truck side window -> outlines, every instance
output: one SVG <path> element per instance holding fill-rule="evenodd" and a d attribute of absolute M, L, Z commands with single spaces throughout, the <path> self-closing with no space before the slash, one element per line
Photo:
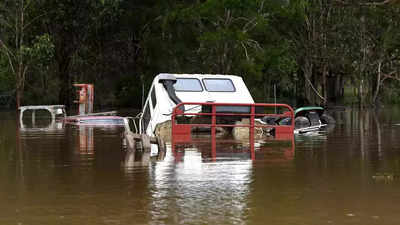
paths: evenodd
<path fill-rule="evenodd" d="M 207 91 L 212 92 L 235 92 L 236 90 L 234 86 L 232 81 L 230 79 L 216 78 L 206 78 L 202 80 Z"/>
<path fill-rule="evenodd" d="M 195 78 L 178 78 L 176 83 L 174 85 L 174 89 L 179 92 L 179 91 L 194 92 L 202 92 L 203 90 L 203 88 L 199 80 Z"/>
<path fill-rule="evenodd" d="M 155 89 L 154 86 L 151 92 L 151 98 L 153 109 L 154 109 L 157 103 L 156 94 L 155 93 Z"/>
<path fill-rule="evenodd" d="M 149 104 L 146 104 L 146 106 L 143 113 L 142 125 L 143 125 L 142 127 L 143 131 L 141 132 L 145 133 L 150 120 L 150 115 Z"/>

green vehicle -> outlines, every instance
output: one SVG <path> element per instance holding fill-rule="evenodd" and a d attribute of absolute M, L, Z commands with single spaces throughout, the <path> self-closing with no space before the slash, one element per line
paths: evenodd
<path fill-rule="evenodd" d="M 309 106 L 303 107 L 298 108 L 294 111 L 295 115 L 295 133 L 304 133 L 321 130 L 325 127 L 329 125 L 335 124 L 335 120 L 331 115 L 327 114 L 323 107 L 315 106 Z M 261 119 L 268 124 L 274 124 L 287 125 L 291 124 L 291 118 L 275 118 L 270 117 Z"/>
<path fill-rule="evenodd" d="M 331 125 L 335 123 L 335 121 L 333 117 L 326 113 L 326 112 L 323 107 L 313 106 L 309 106 L 305 107 L 301 107 L 295 110 L 295 133 L 302 133 L 306 132 L 319 130 L 328 125 Z"/>

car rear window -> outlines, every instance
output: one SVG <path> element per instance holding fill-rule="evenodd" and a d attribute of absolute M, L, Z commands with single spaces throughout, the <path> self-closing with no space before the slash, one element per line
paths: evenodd
<path fill-rule="evenodd" d="M 174 85 L 175 90 L 178 91 L 199 92 L 204 91 L 199 80 L 194 78 L 178 78 L 176 83 Z"/>
<path fill-rule="evenodd" d="M 235 88 L 232 81 L 229 79 L 221 79 L 205 78 L 207 79 L 203 79 L 203 82 L 205 87 L 207 91 L 212 92 L 235 92 Z"/>

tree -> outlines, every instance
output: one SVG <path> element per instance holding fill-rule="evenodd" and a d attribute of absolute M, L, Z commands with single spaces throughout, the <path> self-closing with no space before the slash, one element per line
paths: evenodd
<path fill-rule="evenodd" d="M 284 7 L 278 21 L 278 26 L 282 35 L 291 41 L 293 54 L 296 58 L 297 63 L 301 69 L 300 73 L 304 81 L 304 86 L 303 88 L 305 100 L 310 104 L 318 104 L 327 105 L 329 98 L 329 93 L 328 77 L 337 76 L 340 72 L 341 66 L 336 64 L 338 57 L 339 50 L 343 48 L 337 40 L 342 38 L 339 28 L 342 24 L 340 15 L 341 9 L 336 7 L 332 1 L 322 0 L 314 0 L 308 1 L 300 0 L 291 1 L 286 7 Z"/>
<path fill-rule="evenodd" d="M 290 79 L 282 79 L 290 76 L 295 69 L 295 62 L 291 60 L 288 49 L 288 45 L 271 26 L 270 21 L 275 9 L 281 7 L 281 3 L 275 3 L 263 1 L 225 0 L 221 1 L 210 0 L 206 1 L 192 1 L 169 6 L 168 10 L 165 10 L 160 19 L 161 23 L 163 46 L 158 47 L 165 50 L 157 55 L 168 54 L 164 59 L 166 65 L 170 65 L 170 71 L 180 71 L 188 73 L 206 73 L 235 74 L 244 76 L 254 95 L 258 99 L 264 100 L 270 95 L 269 88 L 274 80 L 281 81 L 282 89 L 290 87 L 284 81 Z M 260 81 L 263 85 L 260 89 Z"/>
<path fill-rule="evenodd" d="M 109 23 L 113 21 L 118 12 L 120 1 L 116 0 L 105 1 L 105 0 L 43 0 L 35 2 L 38 12 L 46 12 L 40 21 L 40 29 L 46 31 L 50 36 L 54 43 L 54 63 L 55 73 L 59 83 L 58 102 L 63 104 L 70 105 L 72 93 L 72 82 L 93 82 L 92 77 L 97 72 L 99 63 L 97 54 L 107 47 L 98 44 L 105 44 L 100 41 L 107 33 L 112 34 L 112 30 L 105 30 L 104 27 L 110 27 Z"/>
<path fill-rule="evenodd" d="M 1 16 L 0 21 L 3 28 L 3 35 L 0 39 L 0 48 L 7 59 L 9 68 L 12 74 L 14 74 L 15 80 L 16 103 L 17 109 L 20 107 L 23 94 L 27 72 L 29 68 L 37 59 L 41 60 L 52 53 L 52 45 L 49 36 L 45 34 L 36 38 L 33 42 L 29 43 L 26 41 L 27 37 L 27 30 L 37 18 L 29 18 L 28 13 L 31 1 L 25 0 L 6 0 L 0 3 Z"/>
<path fill-rule="evenodd" d="M 376 75 L 371 77 L 373 86 L 370 88 L 373 92 L 371 101 L 373 105 L 377 103 L 379 94 L 386 80 L 391 80 L 400 81 L 400 15 L 400 7 L 386 6 L 382 6 L 380 7 L 373 7 L 368 10 L 372 11 L 373 18 L 369 17 L 368 19 L 373 19 L 368 32 L 372 37 L 370 38 L 372 46 L 369 55 L 374 61 L 371 66 L 372 74 Z"/>

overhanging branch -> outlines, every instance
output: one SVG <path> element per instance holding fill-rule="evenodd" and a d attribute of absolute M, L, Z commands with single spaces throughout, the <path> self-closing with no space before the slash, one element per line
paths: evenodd
<path fill-rule="evenodd" d="M 8 48 L 0 38 L 0 48 L 3 49 L 7 56 L 9 63 L 11 69 L 14 74 L 15 74 L 15 71 L 13 63 L 13 57 L 15 57 L 14 55 Z"/>
<path fill-rule="evenodd" d="M 396 71 L 393 71 L 388 74 L 383 74 L 384 78 L 382 79 L 391 79 L 395 80 L 400 81 L 400 77 L 397 73 Z"/>
<path fill-rule="evenodd" d="M 374 6 L 378 6 L 390 4 L 398 2 L 396 3 L 400 2 L 397 0 L 386 0 L 382 2 L 376 2 L 364 3 L 360 3 L 360 5 Z"/>
<path fill-rule="evenodd" d="M 315 88 L 309 78 L 306 77 L 306 79 L 313 90 L 317 96 L 323 100 L 325 103 L 326 101 L 326 99 L 322 96 L 321 96 L 317 90 Z"/>
<path fill-rule="evenodd" d="M 360 6 L 380 6 L 384 5 L 400 3 L 400 0 L 385 0 L 381 2 L 373 2 L 359 3 Z M 346 0 L 336 0 L 334 1 L 342 5 L 350 5 L 350 3 L 345 1 Z"/>

